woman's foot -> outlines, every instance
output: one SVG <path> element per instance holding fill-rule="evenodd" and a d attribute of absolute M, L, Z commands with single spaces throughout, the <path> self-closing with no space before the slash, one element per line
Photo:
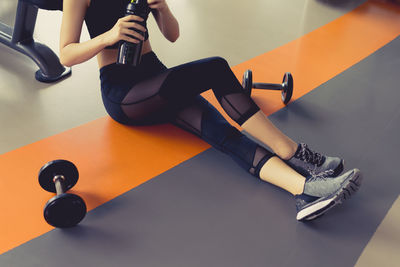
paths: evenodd
<path fill-rule="evenodd" d="M 361 184 L 362 180 L 361 172 L 357 169 L 353 169 L 335 178 L 330 177 L 334 171 L 330 170 L 321 173 L 317 175 L 313 175 L 306 180 L 303 193 L 295 196 L 297 212 L 296 219 L 300 221 L 313 220 L 320 216 L 333 207 L 343 202 L 342 201 L 347 199 L 358 190 Z"/>
<path fill-rule="evenodd" d="M 341 158 L 335 157 L 325 156 L 309 149 L 307 145 L 303 143 L 300 143 L 297 150 L 292 158 L 284 161 L 295 170 L 302 175 L 306 177 L 330 170 L 334 170 L 333 171 L 332 177 L 338 176 L 343 170 L 344 166 L 344 162 Z"/>

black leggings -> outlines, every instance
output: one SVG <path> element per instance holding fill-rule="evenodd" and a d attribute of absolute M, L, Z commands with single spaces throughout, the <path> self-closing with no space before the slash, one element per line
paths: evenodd
<path fill-rule="evenodd" d="M 169 122 L 200 137 L 217 149 L 229 155 L 248 171 L 259 178 L 259 171 L 264 164 L 273 154 L 248 138 L 227 122 L 219 112 L 199 94 L 211 88 L 220 104 L 228 115 L 241 126 L 250 117 L 260 110 L 251 98 L 244 93 L 241 86 L 224 58 L 214 57 L 191 62 L 168 69 L 158 59 L 152 51 L 151 53 L 143 55 L 140 66 L 136 68 L 123 65 L 112 64 L 104 67 L 100 70 L 103 100 L 107 111 L 114 120 L 127 125 L 148 125 Z"/>

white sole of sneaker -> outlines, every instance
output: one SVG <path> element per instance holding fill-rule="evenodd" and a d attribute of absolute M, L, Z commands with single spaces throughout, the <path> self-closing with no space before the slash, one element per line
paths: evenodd
<path fill-rule="evenodd" d="M 340 189 L 327 199 L 318 202 L 302 210 L 297 214 L 296 219 L 299 221 L 307 221 L 316 219 L 335 206 L 350 198 L 352 194 L 354 194 L 359 188 L 363 179 L 361 172 L 357 170 L 352 178 L 347 181 Z"/>

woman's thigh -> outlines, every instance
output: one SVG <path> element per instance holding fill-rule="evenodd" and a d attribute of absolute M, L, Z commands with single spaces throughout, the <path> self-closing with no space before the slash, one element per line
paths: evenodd
<path fill-rule="evenodd" d="M 212 57 L 183 64 L 166 70 L 146 80 L 140 82 L 136 84 L 130 89 L 121 103 L 121 108 L 124 114 L 133 122 L 142 124 L 146 122 L 160 121 L 164 121 L 174 115 L 176 111 L 181 109 L 186 106 L 197 96 L 203 92 L 212 88 L 217 98 L 224 109 L 236 122 L 240 122 L 244 114 L 252 114 L 259 110 L 255 103 L 248 96 L 244 94 L 240 84 L 224 59 L 219 57 Z"/>
<path fill-rule="evenodd" d="M 151 124 L 165 121 L 169 118 L 173 117 L 176 112 L 189 104 L 196 96 L 210 88 L 211 84 L 210 80 L 215 80 L 215 73 L 209 70 L 216 64 L 220 64 L 220 58 L 208 58 L 183 64 L 163 71 L 145 80 L 139 82 L 132 86 L 121 102 L 119 107 L 125 117 L 124 121 L 129 120 L 129 124 Z M 214 76 L 208 76 L 211 72 Z"/>

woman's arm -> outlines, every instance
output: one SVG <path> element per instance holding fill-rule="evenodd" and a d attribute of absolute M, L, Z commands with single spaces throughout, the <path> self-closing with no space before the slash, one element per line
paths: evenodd
<path fill-rule="evenodd" d="M 66 66 L 72 66 L 86 61 L 95 56 L 107 46 L 113 45 L 120 40 L 124 40 L 135 43 L 139 43 L 139 40 L 129 37 L 127 34 L 134 36 L 142 40 L 145 38 L 142 35 L 129 28 L 135 28 L 141 31 L 147 30 L 142 26 L 134 22 L 129 22 L 133 20 L 138 21 L 143 21 L 142 18 L 135 16 L 127 16 L 118 20 L 118 21 L 112 29 L 88 41 L 80 43 L 80 38 L 82 27 L 88 4 L 88 0 L 64 0 L 63 7 L 63 14 L 60 37 L 60 63 Z"/>
<path fill-rule="evenodd" d="M 83 22 L 88 4 L 87 0 L 63 0 L 63 13 L 60 37 L 60 63 L 66 66 L 70 66 L 81 63 L 88 60 L 94 56 L 106 46 L 102 37 L 99 36 L 89 41 L 83 43 L 79 43 Z"/>
<path fill-rule="evenodd" d="M 165 0 L 148 0 L 149 7 L 152 8 L 152 13 L 155 19 L 160 30 L 166 39 L 167 39 L 171 42 L 175 42 L 179 36 L 179 26 L 178 22 L 174 16 L 171 12 Z"/>

